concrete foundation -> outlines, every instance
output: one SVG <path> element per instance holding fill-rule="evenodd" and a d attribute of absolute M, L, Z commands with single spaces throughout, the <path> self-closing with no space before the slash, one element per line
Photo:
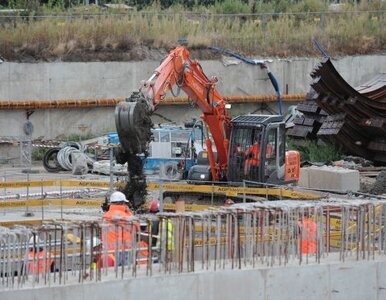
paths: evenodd
<path fill-rule="evenodd" d="M 236 299 L 258 299 L 271 300 L 294 299 L 322 299 L 341 300 L 386 299 L 386 261 L 365 261 L 363 262 L 352 262 L 286 267 L 265 268 L 249 270 L 231 270 L 212 272 L 203 272 L 187 274 L 146 277 L 141 277 L 130 279 L 105 281 L 97 283 L 90 283 L 42 288 L 34 288 L 0 292 L 1 300 L 15 300 L 34 299 L 38 300 L 53 299 L 59 300 L 76 299 L 82 300 L 91 299 L 141 299 L 145 300 L 174 299 L 198 300 L 203 299 L 213 300 Z"/>
<path fill-rule="evenodd" d="M 300 173 L 300 179 L 298 185 L 302 187 L 317 189 L 323 189 L 342 192 L 352 191 L 355 192 L 360 189 L 360 176 L 359 171 L 355 170 L 346 169 L 338 167 L 331 167 L 327 166 L 319 167 L 313 166 L 311 167 L 301 168 Z"/>

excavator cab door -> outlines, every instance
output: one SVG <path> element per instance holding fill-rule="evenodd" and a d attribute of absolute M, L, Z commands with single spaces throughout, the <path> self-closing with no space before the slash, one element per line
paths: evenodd
<path fill-rule="evenodd" d="M 228 165 L 228 181 L 235 182 L 241 182 L 245 180 L 260 182 L 261 178 L 261 172 L 260 149 L 261 140 L 264 132 L 264 128 L 260 126 L 247 126 L 245 127 L 237 126 L 232 127 L 232 132 L 230 142 Z"/>
<path fill-rule="evenodd" d="M 276 122 L 267 125 L 265 132 L 264 138 L 262 140 L 262 145 L 261 158 L 263 169 L 262 171 L 263 175 L 262 182 L 275 183 L 281 184 L 284 178 L 285 164 L 285 124 L 282 122 Z"/>

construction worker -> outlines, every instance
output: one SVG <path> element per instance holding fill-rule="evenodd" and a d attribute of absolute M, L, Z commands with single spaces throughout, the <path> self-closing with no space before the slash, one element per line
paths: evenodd
<path fill-rule="evenodd" d="M 299 237 L 298 235 L 299 245 L 299 251 L 303 254 L 311 254 L 316 253 L 317 247 L 317 226 L 313 219 L 304 217 L 302 222 L 300 219 L 298 222 Z"/>
<path fill-rule="evenodd" d="M 28 273 L 33 274 L 39 274 L 53 272 L 55 268 L 53 256 L 50 252 L 46 252 L 42 244 L 43 242 L 35 235 L 30 238 L 29 243 L 28 261 L 27 265 L 27 269 Z"/>
<path fill-rule="evenodd" d="M 259 138 L 255 138 L 255 139 L 251 146 L 247 149 L 245 153 L 244 170 L 244 175 L 252 179 L 257 179 L 258 177 L 258 169 L 260 165 L 260 151 Z"/>
<path fill-rule="evenodd" d="M 102 242 L 98 237 L 93 237 L 92 249 L 91 246 L 91 240 L 87 241 L 87 248 L 91 250 L 91 254 L 93 255 L 93 259 L 91 263 L 91 269 L 99 269 L 105 267 L 114 267 L 115 265 L 115 257 L 113 253 L 103 253 Z"/>
<path fill-rule="evenodd" d="M 152 244 L 153 248 L 155 246 L 159 247 L 163 245 L 167 246 L 168 251 L 174 251 L 174 227 L 172 222 L 168 219 L 162 219 L 162 223 L 158 220 L 153 221 L 151 232 L 153 237 Z M 150 204 L 149 208 L 149 212 L 154 214 L 158 213 L 160 208 L 160 204 L 158 200 L 153 200 Z M 160 241 L 162 237 L 163 241 Z"/>
<path fill-rule="evenodd" d="M 229 198 L 224 201 L 224 206 L 230 206 L 236 203 L 231 199 L 230 200 Z"/>
<path fill-rule="evenodd" d="M 132 219 L 133 215 L 128 206 L 128 201 L 122 192 L 116 191 L 110 195 L 110 205 L 108 210 L 103 217 L 103 224 L 102 239 L 103 249 L 108 252 L 114 254 L 117 249 L 119 257 L 115 259 L 119 266 L 128 263 L 129 257 L 129 251 L 132 247 L 133 239 L 133 230 L 139 233 L 139 223 L 129 219 Z"/>

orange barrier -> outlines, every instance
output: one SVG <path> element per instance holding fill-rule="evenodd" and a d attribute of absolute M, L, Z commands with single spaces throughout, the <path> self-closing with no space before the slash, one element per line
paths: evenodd
<path fill-rule="evenodd" d="M 14 100 L 0 101 L 0 110 L 30 109 L 55 109 L 66 108 L 112 107 L 120 102 L 125 101 L 125 98 L 111 98 L 109 99 L 73 99 L 51 100 L 21 100 L 23 101 Z M 243 95 L 241 96 L 232 96 L 224 97 L 225 100 L 230 103 L 245 103 L 268 102 L 277 102 L 277 95 Z M 183 104 L 189 102 L 189 99 L 185 97 L 177 97 L 173 98 L 166 98 L 159 104 L 162 105 Z M 282 96 L 283 102 L 296 102 L 305 100 L 305 94 L 287 94 Z"/>

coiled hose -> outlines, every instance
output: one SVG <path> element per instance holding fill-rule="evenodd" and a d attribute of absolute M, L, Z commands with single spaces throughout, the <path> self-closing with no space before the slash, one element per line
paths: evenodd
<path fill-rule="evenodd" d="M 72 163 L 71 154 L 79 153 L 83 153 L 80 150 L 74 147 L 70 146 L 66 146 L 59 151 L 57 155 L 57 160 L 60 166 L 65 170 L 72 170 Z"/>
<path fill-rule="evenodd" d="M 71 155 L 77 153 L 84 153 L 84 148 L 81 144 L 74 142 L 66 142 L 59 148 L 55 148 L 48 150 L 44 156 L 43 161 L 43 165 L 45 169 L 49 172 L 58 172 L 64 170 L 72 170 L 72 159 Z M 92 164 L 92 160 L 85 154 L 88 164 Z"/>

